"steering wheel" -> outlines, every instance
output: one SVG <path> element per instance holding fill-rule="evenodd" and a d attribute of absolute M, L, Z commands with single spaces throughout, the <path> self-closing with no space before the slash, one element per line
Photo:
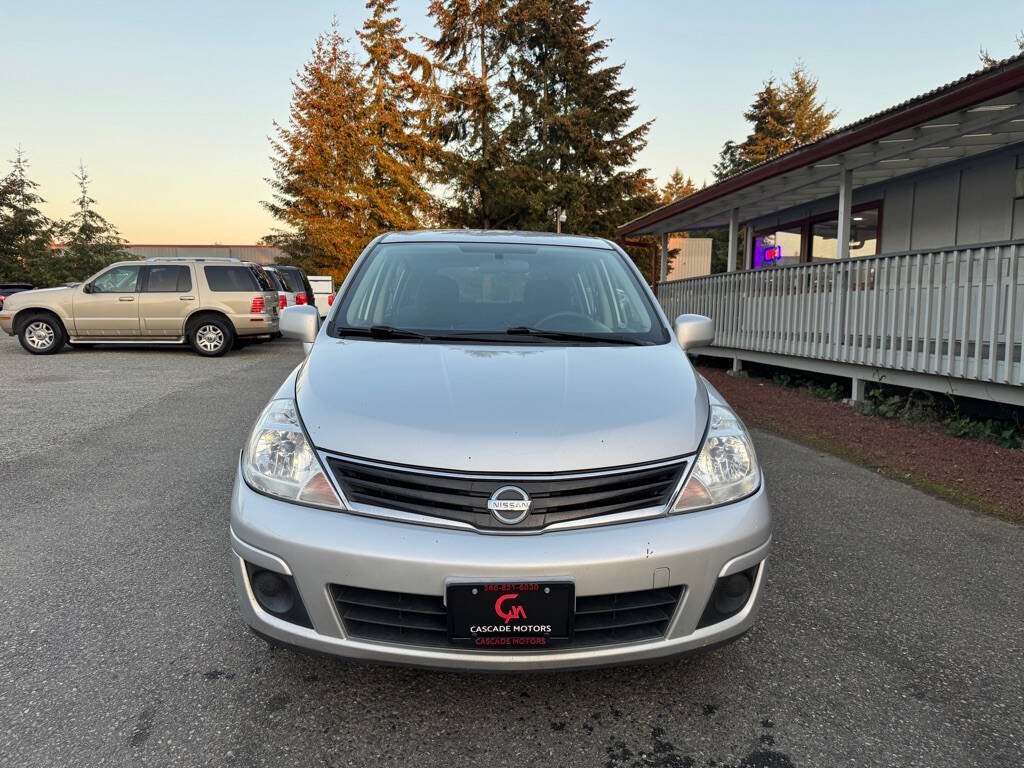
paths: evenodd
<path fill-rule="evenodd" d="M 611 333 L 611 328 L 581 313 L 569 311 L 562 311 L 548 315 L 536 322 L 535 327 L 542 330 L 548 330 Z M 548 327 L 547 323 L 557 319 L 564 319 L 570 322 L 557 324 L 557 328 Z"/>

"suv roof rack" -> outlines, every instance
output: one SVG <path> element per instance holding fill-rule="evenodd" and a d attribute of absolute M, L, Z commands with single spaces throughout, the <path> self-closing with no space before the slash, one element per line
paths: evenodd
<path fill-rule="evenodd" d="M 242 260 L 235 257 L 219 256 L 153 256 L 142 260 L 145 262 L 165 261 L 194 262 L 198 262 L 215 261 L 222 262 L 243 263 Z"/>

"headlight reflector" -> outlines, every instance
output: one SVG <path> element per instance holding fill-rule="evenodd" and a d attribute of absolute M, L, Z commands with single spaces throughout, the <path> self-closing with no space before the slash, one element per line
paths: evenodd
<path fill-rule="evenodd" d="M 673 505 L 672 512 L 690 512 L 738 500 L 755 492 L 760 485 L 760 472 L 752 442 L 743 424 L 731 409 L 723 405 L 712 404 L 708 433 L 689 478 Z"/>
<path fill-rule="evenodd" d="M 326 476 L 316 455 L 303 430 L 295 401 L 291 399 L 277 399 L 270 402 L 262 412 L 252 432 L 242 458 L 243 476 L 253 488 L 269 495 L 295 502 L 317 506 L 344 509 L 341 502 Z"/>

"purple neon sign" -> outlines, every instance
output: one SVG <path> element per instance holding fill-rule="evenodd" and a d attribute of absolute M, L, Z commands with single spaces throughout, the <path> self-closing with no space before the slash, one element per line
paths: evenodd
<path fill-rule="evenodd" d="M 782 246 L 778 244 L 766 243 L 764 239 L 759 237 L 755 239 L 753 258 L 753 268 L 757 269 L 776 264 L 781 263 L 783 256 Z"/>

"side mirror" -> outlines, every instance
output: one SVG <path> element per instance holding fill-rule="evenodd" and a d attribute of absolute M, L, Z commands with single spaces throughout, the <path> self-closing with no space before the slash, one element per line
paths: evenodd
<path fill-rule="evenodd" d="M 677 340 L 681 348 L 685 350 L 708 346 L 713 342 L 715 331 L 714 321 L 704 315 L 690 314 L 677 316 L 675 323 L 675 329 Z"/>
<path fill-rule="evenodd" d="M 310 350 L 319 330 L 320 322 L 319 311 L 312 305 L 293 305 L 281 310 L 279 325 L 279 329 L 283 336 L 301 341 L 307 354 Z"/>
<path fill-rule="evenodd" d="M 82 287 L 83 293 L 90 294 L 93 292 L 93 286 L 92 282 L 86 282 Z"/>

